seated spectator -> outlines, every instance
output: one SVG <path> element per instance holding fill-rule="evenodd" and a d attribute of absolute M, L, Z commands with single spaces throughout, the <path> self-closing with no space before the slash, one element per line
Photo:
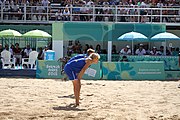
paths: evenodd
<path fill-rule="evenodd" d="M 89 48 L 94 49 L 92 45 L 90 45 Z"/>
<path fill-rule="evenodd" d="M 16 46 L 12 45 L 11 46 L 9 50 L 13 56 L 13 53 L 14 55 L 13 51 L 15 47 Z"/>
<path fill-rule="evenodd" d="M 81 45 L 79 41 L 75 41 L 75 45 L 73 47 L 73 52 L 76 53 L 80 54 L 81 52 Z"/>
<path fill-rule="evenodd" d="M 49 49 L 47 45 L 46 45 L 43 50 L 43 53 L 47 51 Z"/>
<path fill-rule="evenodd" d="M 164 46 L 160 46 L 160 49 L 157 54 L 158 55 L 162 56 L 165 55 L 164 52 Z"/>
<path fill-rule="evenodd" d="M 38 60 L 43 60 L 44 58 L 43 54 L 43 50 L 41 46 L 38 51 Z"/>
<path fill-rule="evenodd" d="M 169 55 L 167 56 L 171 55 L 171 53 L 169 49 L 168 48 L 167 46 L 166 49 L 166 55 Z"/>
<path fill-rule="evenodd" d="M 6 44 L 4 50 L 2 51 L 6 50 L 9 51 L 9 46 L 10 45 Z"/>
<path fill-rule="evenodd" d="M 164 55 L 171 55 L 171 53 L 168 49 L 167 47 L 166 50 L 166 54 L 164 52 L 164 46 L 160 46 L 160 50 L 158 51 L 158 55 L 163 56 Z"/>
<path fill-rule="evenodd" d="M 117 54 L 116 45 L 113 45 L 112 48 L 112 54 Z"/>
<path fill-rule="evenodd" d="M 119 61 L 122 62 L 128 62 L 128 60 L 127 56 L 123 56 L 121 60 Z"/>
<path fill-rule="evenodd" d="M 146 53 L 146 51 L 143 47 L 145 46 L 142 44 L 140 44 L 139 47 L 135 52 L 136 55 L 145 55 Z"/>
<path fill-rule="evenodd" d="M 18 21 L 19 20 L 23 20 L 23 12 L 21 8 L 19 8 L 17 12 Z"/>
<path fill-rule="evenodd" d="M 49 49 L 47 45 L 46 45 L 42 51 L 42 48 L 40 48 L 38 56 L 38 59 L 40 59 L 44 60 L 45 54 L 45 52 Z"/>
<path fill-rule="evenodd" d="M 95 17 L 95 21 L 102 21 L 103 20 L 103 16 L 100 15 L 103 14 L 104 14 L 103 9 L 95 9 L 95 14 L 97 14 L 96 19 Z"/>
<path fill-rule="evenodd" d="M 43 20 L 43 17 L 46 17 L 45 10 L 45 8 L 41 5 L 43 4 L 39 3 L 38 4 L 36 8 L 36 12 L 37 12 L 36 16 L 37 20 L 40 20 L 38 21 Z"/>
<path fill-rule="evenodd" d="M 50 5 L 50 1 L 48 0 L 42 0 L 41 3 L 43 5 L 44 9 L 44 13 L 47 13 L 48 11 L 48 6 Z"/>
<path fill-rule="evenodd" d="M 3 50 L 2 44 L 1 43 L 0 46 L 0 54 Z"/>
<path fill-rule="evenodd" d="M 82 7 L 80 9 L 80 14 L 88 14 L 88 9 L 84 2 L 82 2 Z M 80 21 L 88 21 L 88 16 L 84 15 L 80 15 Z"/>
<path fill-rule="evenodd" d="M 172 54 L 175 54 L 175 47 L 171 47 L 170 49 L 170 53 L 173 57 L 174 55 Z"/>
<path fill-rule="evenodd" d="M 71 56 L 71 55 L 73 52 L 73 46 L 72 41 L 69 41 L 67 48 L 67 55 L 70 56 Z"/>
<path fill-rule="evenodd" d="M 154 46 L 150 52 L 150 55 L 158 55 L 158 52 L 156 47 Z"/>
<path fill-rule="evenodd" d="M 62 15 L 63 13 L 63 21 L 70 21 L 70 12 L 68 7 L 66 7 L 63 11 Z"/>
<path fill-rule="evenodd" d="M 31 50 L 30 45 L 27 45 L 27 46 L 24 51 L 24 56 L 22 57 L 28 58 L 29 57 L 29 53 L 32 52 L 32 48 Z"/>
<path fill-rule="evenodd" d="M 131 55 L 131 50 L 129 45 L 128 44 L 125 48 L 121 49 L 120 54 L 123 55 Z"/>
<path fill-rule="evenodd" d="M 88 44 L 85 44 L 83 51 L 83 54 L 86 54 L 88 49 L 90 48 Z"/>
<path fill-rule="evenodd" d="M 94 4 L 95 3 L 91 0 L 90 0 L 87 2 L 87 6 L 88 4 L 89 6 Z"/>
<path fill-rule="evenodd" d="M 13 50 L 13 54 L 16 59 L 16 65 L 19 64 L 20 66 L 22 58 L 21 52 L 22 54 L 21 48 L 19 48 L 19 43 L 17 43 L 16 42 L 15 47 Z"/>
<path fill-rule="evenodd" d="M 22 47 L 21 53 L 23 59 L 24 57 L 24 50 L 27 48 L 25 47 L 23 49 Z"/>
<path fill-rule="evenodd" d="M 169 20 L 167 16 L 168 14 L 168 10 L 163 10 L 162 13 L 163 17 L 162 18 L 162 22 L 163 22 L 165 18 L 166 22 L 169 22 Z M 166 7 L 167 9 L 167 6 Z"/>
<path fill-rule="evenodd" d="M 101 46 L 98 44 L 96 46 L 95 52 L 99 54 L 102 54 Z"/>
<path fill-rule="evenodd" d="M 121 16 L 119 16 L 119 20 L 118 21 L 122 22 L 126 22 L 126 16 L 124 16 L 127 12 L 127 9 L 123 6 L 121 4 L 123 3 L 121 1 L 120 3 L 121 6 L 118 6 L 118 12 L 117 10 L 118 14 L 123 15 Z"/>
<path fill-rule="evenodd" d="M 147 15 L 147 10 L 144 8 L 147 6 L 143 5 L 140 7 L 143 9 L 140 9 L 140 13 L 141 17 L 140 16 L 141 20 L 139 21 L 143 22 L 146 22 L 146 16 L 144 15 Z"/>
<path fill-rule="evenodd" d="M 62 10 L 61 9 L 57 9 L 59 10 L 55 13 L 55 20 L 57 21 L 61 21 L 63 18 Z"/>
<path fill-rule="evenodd" d="M 174 56 L 178 56 L 180 53 L 179 48 L 178 46 L 173 54 Z"/>
<path fill-rule="evenodd" d="M 129 7 L 132 8 L 128 10 L 128 14 L 131 15 L 130 18 L 129 22 L 130 21 L 131 22 L 135 22 L 135 15 L 134 17 L 136 10 L 134 9 L 135 7 L 132 3 L 132 1 L 130 1 L 131 3 Z"/>
<path fill-rule="evenodd" d="M 162 0 L 159 0 L 158 4 L 157 2 L 157 7 L 160 8 L 164 6 L 162 2 Z"/>

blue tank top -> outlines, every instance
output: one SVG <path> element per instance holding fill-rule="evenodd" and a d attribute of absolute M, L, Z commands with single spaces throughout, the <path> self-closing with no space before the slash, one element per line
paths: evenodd
<path fill-rule="evenodd" d="M 67 61 L 69 62 L 64 66 L 67 67 L 73 71 L 77 73 L 79 73 L 84 66 L 85 66 L 86 62 L 86 58 L 79 58 L 81 59 L 76 59 L 71 61 Z"/>
<path fill-rule="evenodd" d="M 71 58 L 68 62 L 69 62 L 76 59 L 85 58 L 87 57 L 87 54 L 79 54 Z"/>

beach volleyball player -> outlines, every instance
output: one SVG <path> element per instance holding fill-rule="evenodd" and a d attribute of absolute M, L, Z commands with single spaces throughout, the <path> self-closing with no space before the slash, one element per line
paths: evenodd
<path fill-rule="evenodd" d="M 86 70 L 91 64 L 97 64 L 100 58 L 100 55 L 97 53 L 92 53 L 86 58 L 75 59 L 71 61 L 70 61 L 65 65 L 64 70 L 67 75 L 70 81 L 71 79 L 73 83 L 73 85 L 74 93 L 76 106 L 79 106 L 80 93 L 81 85 L 81 81 L 80 81 Z"/>

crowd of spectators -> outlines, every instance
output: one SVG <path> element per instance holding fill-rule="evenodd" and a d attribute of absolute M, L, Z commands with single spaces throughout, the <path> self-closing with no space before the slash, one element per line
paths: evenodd
<path fill-rule="evenodd" d="M 170 47 L 169 50 L 167 46 L 166 51 L 165 53 L 164 48 L 164 46 L 160 46 L 159 49 L 157 47 L 153 46 L 151 50 L 151 47 L 150 50 L 147 46 L 142 44 L 141 42 L 140 44 L 138 44 L 132 51 L 132 48 L 128 45 L 127 45 L 123 48 L 119 50 L 117 50 L 116 45 L 112 45 L 112 54 L 121 55 L 140 55 L 138 56 L 144 55 L 161 56 L 178 56 L 180 52 L 179 47 Z M 69 41 L 69 43 L 67 47 L 67 54 L 68 56 L 72 56 L 72 54 L 86 54 L 87 49 L 91 48 L 92 49 L 96 50 L 94 51 L 100 54 L 107 54 L 107 49 L 103 49 L 100 44 L 98 44 L 93 47 L 93 45 L 86 44 L 83 46 L 81 45 L 79 41 L 75 41 L 73 44 L 73 41 Z"/>
<path fill-rule="evenodd" d="M 73 44 L 73 41 L 69 41 L 67 48 L 67 55 L 70 56 L 73 54 L 86 54 L 87 50 L 90 48 L 96 50 L 94 51 L 100 54 L 107 54 L 107 50 L 106 49 L 102 49 L 100 44 L 98 44 L 95 46 L 87 44 L 86 44 L 82 46 L 80 42 L 79 41 L 75 41 Z"/>
<path fill-rule="evenodd" d="M 180 5 L 180 1 L 178 0 L 69 0 L 51 1 L 47 0 L 37 1 L 28 1 L 23 0 L 23 1 L 19 0 L 13 1 L 15 0 L 0 0 L 0 3 L 3 8 L 4 14 L 4 20 L 7 16 L 9 20 L 15 17 L 20 20 L 24 19 L 24 14 L 23 16 L 24 11 L 25 13 L 24 4 L 26 4 L 26 19 L 29 20 L 48 20 L 67 21 L 71 21 L 69 20 L 76 21 L 115 21 L 115 19 L 119 22 L 144 22 L 149 21 L 156 22 L 160 22 L 160 19 L 163 21 L 170 22 L 176 22 L 180 21 L 180 9 L 179 11 Z M 169 8 L 178 8 L 175 10 L 171 9 L 166 9 Z M 161 13 L 161 11 L 159 8 L 164 8 Z M 158 9 L 148 9 L 146 8 L 156 8 Z M 159 16 L 162 14 L 162 20 Z M 152 16 L 150 15 L 158 15 L 156 16 L 150 17 Z M 117 19 L 115 16 L 117 13 Z M 92 8 L 95 6 L 95 9 Z M 140 15 L 140 18 L 137 16 Z"/>
<path fill-rule="evenodd" d="M 139 44 L 138 44 L 137 48 L 136 48 L 133 50 L 132 51 L 129 45 L 128 45 L 122 49 L 120 50 L 119 54 L 124 55 L 139 55 L 137 56 L 145 55 L 160 56 L 178 56 L 180 52 L 179 47 L 170 47 L 169 50 L 167 46 L 165 51 L 164 48 L 164 46 L 160 46 L 159 49 L 155 46 L 152 47 L 152 49 L 150 49 L 146 47 L 141 43 Z"/>
<path fill-rule="evenodd" d="M 166 50 L 164 50 L 164 46 L 160 46 L 159 49 L 157 47 L 153 46 L 152 49 L 149 49 L 144 45 L 140 43 L 133 49 L 128 45 L 127 45 L 123 48 L 119 50 L 117 49 L 116 45 L 112 45 L 112 55 L 121 56 L 126 56 L 124 57 L 123 57 L 122 61 L 126 61 L 127 59 L 126 55 L 136 55 L 140 56 L 144 55 L 159 56 L 178 56 L 180 55 L 180 51 L 179 47 L 169 47 L 171 48 L 166 47 Z M 82 46 L 80 42 L 78 41 L 69 41 L 69 43 L 67 47 L 67 52 L 65 56 L 68 58 L 69 58 L 76 54 L 87 54 L 87 50 L 90 48 L 94 50 L 95 50 L 96 53 L 103 54 L 107 54 L 107 49 L 103 49 L 100 44 L 92 45 L 86 44 Z M 21 49 L 18 43 L 15 43 L 15 45 L 11 45 L 11 47 L 8 47 L 10 46 L 6 44 L 4 47 L 0 44 L 0 53 L 5 50 L 10 52 L 12 56 L 12 58 L 15 58 L 16 66 L 20 66 L 22 63 L 22 58 L 29 58 L 29 53 L 33 51 L 34 49 L 28 44 L 26 47 L 22 48 Z M 38 60 L 44 60 L 44 55 L 47 50 L 50 49 L 50 46 L 45 46 L 44 48 L 40 47 L 37 51 L 38 51 Z"/>
<path fill-rule="evenodd" d="M 29 56 L 30 52 L 35 51 L 36 51 L 36 49 L 31 47 L 31 45 L 29 44 L 25 45 L 27 46 L 23 48 L 21 47 L 20 47 L 19 43 L 14 43 L 16 44 L 12 44 L 9 48 L 9 45 L 7 44 L 3 47 L 1 43 L 0 46 L 0 58 L 1 56 L 1 52 L 5 51 L 9 51 L 11 54 L 11 58 L 15 58 L 15 64 L 16 66 L 20 66 L 22 63 L 22 58 L 29 58 Z M 45 46 L 43 49 L 42 47 L 38 48 L 37 53 L 38 51 L 38 60 L 44 60 L 44 56 L 45 52 L 49 49 L 51 49 L 50 46 Z"/>

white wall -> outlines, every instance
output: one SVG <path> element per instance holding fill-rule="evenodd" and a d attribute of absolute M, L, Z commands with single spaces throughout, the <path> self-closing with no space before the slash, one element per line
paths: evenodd
<path fill-rule="evenodd" d="M 59 60 L 58 59 L 63 57 L 63 41 L 58 40 L 54 40 L 52 44 L 52 48 L 55 52 L 55 60 Z"/>

